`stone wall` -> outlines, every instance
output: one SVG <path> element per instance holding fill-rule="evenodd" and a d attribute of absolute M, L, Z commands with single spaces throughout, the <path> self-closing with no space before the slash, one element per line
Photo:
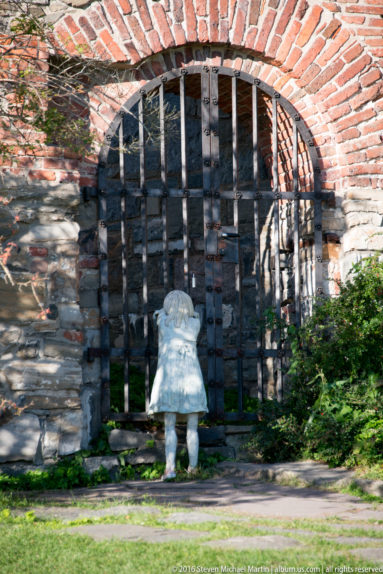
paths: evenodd
<path fill-rule="evenodd" d="M 261 79 L 291 102 L 312 132 L 312 140 L 320 159 L 322 189 L 335 192 L 335 203 L 323 207 L 324 267 L 330 278 L 344 279 L 354 260 L 382 248 L 383 191 L 382 134 L 383 127 L 382 74 L 383 43 L 381 38 L 383 9 L 380 0 L 357 1 L 260 0 L 164 0 L 158 3 L 151 0 L 56 1 L 39 0 L 37 9 L 53 23 L 57 40 L 74 56 L 78 56 L 78 45 L 87 45 L 92 58 L 118 65 L 119 69 L 135 70 L 117 86 L 101 85 L 97 97 L 88 94 L 93 105 L 89 125 L 102 141 L 120 106 L 147 81 L 172 69 L 196 64 L 221 65 L 246 72 Z M 82 201 L 81 186 L 96 185 L 97 155 L 81 159 L 69 151 L 48 147 L 34 156 L 16 147 L 14 158 L 3 160 L 0 167 L 0 234 L 8 245 L 14 242 L 8 264 L 15 286 L 2 270 L 0 280 L 0 394 L 27 406 L 23 415 L 0 428 L 0 460 L 25 460 L 37 462 L 73 452 L 88 445 L 100 425 L 99 359 L 89 363 L 83 359 L 84 348 L 99 345 L 99 317 L 97 291 L 99 284 L 95 201 Z M 328 282 L 329 292 L 336 293 L 335 283 Z M 311 248 L 303 242 L 302 250 Z"/>

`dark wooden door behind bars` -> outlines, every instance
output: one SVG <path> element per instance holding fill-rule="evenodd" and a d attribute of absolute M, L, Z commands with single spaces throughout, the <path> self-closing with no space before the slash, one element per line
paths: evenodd
<path fill-rule="evenodd" d="M 145 418 L 144 412 L 132 412 L 129 380 L 130 366 L 136 362 L 142 368 L 146 410 L 149 402 L 151 377 L 156 367 L 156 333 L 152 321 L 152 311 L 160 306 L 166 293 L 175 288 L 183 289 L 190 294 L 201 314 L 202 324 L 199 353 L 207 386 L 210 415 L 220 418 L 250 417 L 251 413 L 244 413 L 244 391 L 263 399 L 272 376 L 277 399 L 282 400 L 284 351 L 277 328 L 268 334 L 260 328 L 267 305 L 272 307 L 278 320 L 287 303 L 294 311 L 293 320 L 300 325 L 303 308 L 314 295 L 322 292 L 322 241 L 321 202 L 330 196 L 321 192 L 317 156 L 308 130 L 291 104 L 258 79 L 229 69 L 204 66 L 174 71 L 154 80 L 127 102 L 109 129 L 99 165 L 99 224 L 101 349 L 88 349 L 88 357 L 100 356 L 102 385 L 102 414 L 123 420 Z M 156 181 L 149 177 L 145 124 L 146 96 L 154 91 L 157 95 L 159 115 L 159 173 Z M 283 152 L 278 148 L 281 113 L 291 128 L 290 143 L 291 176 L 289 184 L 280 190 L 278 168 Z M 110 360 L 124 364 L 124 413 L 110 415 Z M 179 137 L 166 138 L 167 93 L 171 95 L 179 112 Z M 137 116 L 137 141 L 136 168 L 132 166 L 132 155 L 125 154 L 124 145 L 133 141 L 127 118 Z M 179 181 L 169 180 L 168 158 L 176 147 L 179 158 Z M 225 413 L 224 398 L 228 385 L 232 391 L 236 384 L 237 412 Z M 262 127 L 262 139 L 269 130 L 270 150 L 268 168 L 261 153 L 260 122 L 271 124 Z M 289 212 L 287 224 L 290 244 L 287 249 L 281 237 L 281 215 L 285 207 Z M 118 344 L 110 338 L 116 321 L 111 307 L 120 300 Z M 251 181 L 240 181 L 242 155 L 247 153 Z M 300 173 L 304 153 L 309 184 L 302 190 Z M 192 123 L 187 112 L 189 99 L 198 102 L 198 112 Z M 201 159 L 197 180 L 190 175 L 189 162 L 195 162 L 194 156 Z M 199 152 L 192 150 L 188 130 L 198 133 Z M 230 164 L 231 180 L 223 184 L 224 161 Z M 161 226 L 155 249 L 151 241 L 152 227 Z M 111 276 L 114 272 L 114 283 L 120 286 L 119 294 L 111 288 Z M 139 322 L 140 336 L 135 340 L 134 321 Z M 150 286 L 157 275 L 162 291 Z M 173 226 L 178 219 L 178 236 L 168 229 Z M 230 140 L 230 154 L 228 158 L 224 140 Z M 287 285 L 280 284 L 287 268 Z M 139 300 L 139 308 L 129 308 Z M 133 281 L 140 275 L 138 287 Z M 308 222 L 303 215 L 311 212 Z M 303 273 L 303 267 L 310 267 L 309 272 Z"/>

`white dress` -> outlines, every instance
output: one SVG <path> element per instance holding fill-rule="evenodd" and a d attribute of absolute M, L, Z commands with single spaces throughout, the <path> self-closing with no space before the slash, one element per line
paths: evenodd
<path fill-rule="evenodd" d="M 163 413 L 170 412 L 177 413 L 179 421 L 185 419 L 185 415 L 198 412 L 201 416 L 208 411 L 206 395 L 202 374 L 198 358 L 196 344 L 197 338 L 200 328 L 200 321 L 198 316 L 188 318 L 187 323 L 183 322 L 180 327 L 175 327 L 173 320 L 166 324 L 168 317 L 162 308 L 158 313 L 157 322 L 159 333 L 158 364 L 152 390 L 148 414 L 163 419 Z"/>

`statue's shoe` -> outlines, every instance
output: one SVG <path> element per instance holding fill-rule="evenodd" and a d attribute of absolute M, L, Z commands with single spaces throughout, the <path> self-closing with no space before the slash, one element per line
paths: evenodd
<path fill-rule="evenodd" d="M 161 481 L 167 481 L 172 480 L 176 478 L 176 472 L 173 471 L 169 471 L 164 473 L 161 478 Z"/>

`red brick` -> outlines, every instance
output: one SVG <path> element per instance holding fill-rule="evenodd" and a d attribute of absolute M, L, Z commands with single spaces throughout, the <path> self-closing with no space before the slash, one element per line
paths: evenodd
<path fill-rule="evenodd" d="M 377 163 L 377 162 L 368 163 L 368 164 L 345 166 L 342 170 L 342 176 L 353 175 L 362 175 L 379 174 L 383 174 L 383 165 Z"/>
<path fill-rule="evenodd" d="M 187 38 L 189 42 L 195 42 L 197 39 L 197 22 L 195 13 L 194 8 L 193 0 L 184 0 L 185 15 L 186 25 Z"/>
<path fill-rule="evenodd" d="M 132 38 L 138 51 L 144 56 L 148 56 L 152 53 L 151 49 L 146 39 L 146 35 L 142 29 L 140 24 L 135 16 L 132 15 L 127 17 L 127 20 L 132 32 Z"/>
<path fill-rule="evenodd" d="M 230 29 L 229 28 L 229 24 L 227 20 L 221 20 L 220 25 L 219 42 L 226 44 L 229 40 L 229 33 Z"/>
<path fill-rule="evenodd" d="M 332 12 L 340 12 L 341 10 L 341 9 L 337 4 L 337 2 L 333 1 L 335 2 L 323 2 L 323 7 Z"/>
<path fill-rule="evenodd" d="M 381 37 L 381 30 L 377 28 L 370 28 L 364 27 L 358 29 L 358 34 L 362 37 L 377 36 Z"/>
<path fill-rule="evenodd" d="M 220 18 L 223 19 L 228 17 L 228 0 L 220 0 L 219 10 Z"/>
<path fill-rule="evenodd" d="M 112 38 L 108 30 L 104 29 L 106 30 L 101 31 L 99 35 L 116 61 L 122 61 L 126 60 L 126 55 Z"/>
<path fill-rule="evenodd" d="M 347 23 L 352 24 L 363 24 L 365 20 L 365 18 L 364 16 L 352 15 L 354 16 L 344 14 L 342 17 L 342 20 Z"/>
<path fill-rule="evenodd" d="M 265 48 L 267 42 L 269 38 L 269 35 L 271 30 L 277 14 L 275 10 L 270 9 L 267 13 L 262 25 L 257 41 L 255 45 L 255 50 L 259 52 L 263 52 Z"/>
<path fill-rule="evenodd" d="M 128 58 L 132 64 L 134 64 L 138 63 L 141 59 L 141 58 L 136 49 L 136 48 L 132 42 L 123 43 L 128 55 Z"/>
<path fill-rule="evenodd" d="M 361 5 L 363 6 L 357 5 L 353 5 L 351 6 L 347 6 L 345 10 L 347 12 L 352 13 L 373 14 L 383 14 L 383 6 L 371 6 Z"/>
<path fill-rule="evenodd" d="M 63 46 L 66 51 L 73 55 L 78 55 L 78 52 L 71 36 L 65 26 L 61 23 L 59 23 L 55 29 L 56 32 Z"/>
<path fill-rule="evenodd" d="M 146 36 L 148 40 L 150 47 L 153 52 L 153 53 L 157 53 L 161 51 L 163 48 L 161 44 L 159 36 L 156 30 L 150 30 L 152 31 L 148 32 Z"/>
<path fill-rule="evenodd" d="M 368 160 L 380 158 L 383 159 L 383 147 L 381 146 L 377 146 L 379 147 L 369 147 L 366 151 L 366 155 Z"/>
<path fill-rule="evenodd" d="M 258 33 L 258 29 L 254 27 L 251 27 L 251 28 L 247 30 L 247 33 L 244 42 L 244 47 L 249 49 L 253 49 L 254 48 L 254 44 Z"/>
<path fill-rule="evenodd" d="M 369 65 L 371 61 L 371 57 L 369 55 L 365 55 L 350 66 L 341 74 L 339 76 L 336 80 L 337 85 L 342 86 L 348 81 L 356 76 L 360 72 Z"/>
<path fill-rule="evenodd" d="M 70 173 L 60 172 L 59 175 L 59 182 L 61 183 L 65 183 L 71 182 L 78 183 L 80 178 L 79 173 L 75 173 L 71 172 Z"/>
<path fill-rule="evenodd" d="M 145 30 L 147 31 L 152 30 L 153 26 L 149 11 L 148 12 L 147 2 L 144 0 L 136 0 L 136 2 L 141 21 Z"/>
<path fill-rule="evenodd" d="M 29 252 L 31 256 L 36 257 L 47 257 L 48 255 L 48 249 L 44 247 L 29 246 Z"/>
<path fill-rule="evenodd" d="M 307 90 L 311 93 L 315 93 L 323 86 L 338 74 L 341 69 L 343 68 L 344 64 L 342 61 L 338 60 L 333 64 L 328 66 L 324 69 L 322 73 L 321 72 L 308 87 Z"/>
<path fill-rule="evenodd" d="M 122 40 L 129 40 L 130 36 L 129 32 L 121 15 L 116 5 L 114 0 L 104 0 L 103 4 L 111 17 L 113 23 L 117 29 L 120 35 Z"/>
<path fill-rule="evenodd" d="M 129 0 L 118 0 L 123 12 L 123 14 L 129 14 L 132 12 L 132 8 L 130 3 Z"/>
<path fill-rule="evenodd" d="M 72 16 L 69 15 L 64 18 L 64 21 L 68 28 L 71 33 L 71 34 L 75 34 L 80 31 L 80 30 L 78 26 L 72 17 Z"/>
<path fill-rule="evenodd" d="M 176 44 L 177 46 L 181 46 L 185 44 L 186 40 L 185 33 L 181 24 L 177 23 L 176 22 L 173 26 L 173 31 L 175 38 Z"/>
<path fill-rule="evenodd" d="M 72 342 L 74 342 L 83 343 L 84 339 L 84 335 L 81 331 L 71 330 L 68 330 L 64 331 L 63 336 L 68 340 Z"/>
<path fill-rule="evenodd" d="M 358 109 L 367 103 L 373 101 L 382 95 L 382 85 L 375 85 L 362 91 L 363 92 L 351 100 L 351 105 L 354 110 Z"/>
<path fill-rule="evenodd" d="M 79 263 L 79 267 L 83 269 L 87 268 L 90 269 L 94 269 L 99 268 L 99 261 L 98 257 L 94 256 L 89 256 L 81 259 Z"/>
<path fill-rule="evenodd" d="M 97 36 L 95 31 L 86 17 L 82 16 L 79 19 L 79 24 L 81 28 L 89 40 L 91 41 L 95 40 Z"/>
<path fill-rule="evenodd" d="M 183 0 L 174 0 L 173 15 L 175 23 L 181 23 L 184 21 L 183 4 Z"/>
<path fill-rule="evenodd" d="M 285 63 L 285 67 L 289 70 L 293 69 L 295 65 L 298 61 L 300 58 L 302 54 L 302 50 L 298 47 L 294 47 L 291 51 Z M 300 76 L 300 75 L 307 67 L 308 66 L 305 67 L 299 66 L 297 70 L 294 70 L 294 75 Z"/>
<path fill-rule="evenodd" d="M 158 26 L 158 30 L 162 39 L 162 43 L 166 49 L 167 48 L 175 45 L 174 39 L 171 32 L 166 14 L 162 5 L 155 3 L 153 7 L 154 14 L 156 18 Z"/>
<path fill-rule="evenodd" d="M 318 59 L 317 63 L 321 66 L 325 66 L 347 41 L 350 37 L 350 33 L 343 29 L 341 29 L 334 39 L 328 42 L 328 48 L 322 53 Z"/>
<path fill-rule="evenodd" d="M 351 110 L 350 106 L 347 102 L 338 106 L 332 107 L 328 110 L 328 114 L 332 121 L 334 121 L 349 114 Z"/>
<path fill-rule="evenodd" d="M 282 62 L 282 66 L 287 57 L 294 40 L 298 33 L 301 27 L 301 23 L 294 21 L 292 26 L 289 30 L 289 33 L 282 36 L 282 42 L 280 47 L 277 52 L 276 57 L 278 61 Z"/>
<path fill-rule="evenodd" d="M 208 15 L 207 13 L 206 6 L 206 0 L 195 0 L 196 8 L 196 12 L 198 16 L 200 16 L 204 17 Z"/>
<path fill-rule="evenodd" d="M 307 86 L 309 84 L 317 77 L 321 70 L 321 68 L 315 63 L 310 66 L 309 67 L 297 82 L 297 84 L 301 87 Z"/>
<path fill-rule="evenodd" d="M 318 25 L 320 21 L 323 10 L 320 6 L 314 5 L 311 10 L 306 22 L 302 28 L 296 41 L 296 44 L 302 48 L 311 38 L 314 31 Z"/>
<path fill-rule="evenodd" d="M 380 71 L 376 68 L 373 68 L 368 72 L 362 76 L 361 75 L 360 82 L 363 87 L 366 87 L 370 85 L 380 79 L 381 75 Z"/>
<path fill-rule="evenodd" d="M 98 30 L 102 29 L 104 26 L 104 24 L 98 13 L 97 14 L 96 10 L 93 9 L 89 11 L 89 17 L 94 27 Z"/>
<path fill-rule="evenodd" d="M 383 27 L 383 19 L 371 18 L 370 18 L 368 22 L 368 24 L 369 26 L 378 27 L 378 28 Z"/>
<path fill-rule="evenodd" d="M 111 55 L 107 50 L 103 44 L 98 40 L 95 44 L 95 46 L 94 47 L 99 56 L 104 60 L 109 60 L 111 59 Z"/>
<path fill-rule="evenodd" d="M 74 170 L 78 169 L 79 165 L 78 160 L 72 159 L 73 160 L 68 159 L 64 160 L 51 158 L 47 158 L 43 160 L 43 167 L 47 169 L 55 169 Z"/>
<path fill-rule="evenodd" d="M 359 137 L 360 133 L 358 129 L 354 127 L 348 129 L 346 129 L 339 133 L 336 137 L 336 142 L 339 143 L 347 142 L 348 141 Z"/>
<path fill-rule="evenodd" d="M 249 12 L 249 25 L 257 25 L 260 13 L 261 1 L 262 0 L 251 0 L 251 2 Z"/>
<path fill-rule="evenodd" d="M 151 62 L 151 66 L 155 77 L 163 74 L 165 70 L 164 70 L 159 62 L 155 60 L 154 60 Z"/>
<path fill-rule="evenodd" d="M 209 0 L 209 23 L 210 41 L 215 43 L 219 41 L 219 17 L 218 4 L 218 0 Z"/>
<path fill-rule="evenodd" d="M 383 130 L 383 119 L 381 120 L 377 120 L 372 123 L 365 126 L 362 126 L 361 131 L 362 135 L 366 135 L 377 132 Z"/>
<path fill-rule="evenodd" d="M 365 41 L 366 44 L 370 46 L 383 46 L 383 38 L 366 38 Z"/>
<path fill-rule="evenodd" d="M 54 171 L 44 170 L 30 170 L 28 173 L 29 178 L 33 180 L 40 180 L 55 181 L 56 179 L 56 174 Z"/>
<path fill-rule="evenodd" d="M 208 42 L 209 38 L 208 34 L 208 30 L 206 21 L 201 19 L 198 23 L 198 40 L 203 43 Z"/>
<path fill-rule="evenodd" d="M 294 75 L 300 76 L 308 67 L 314 60 L 322 50 L 325 44 L 325 40 L 319 36 L 314 42 L 304 57 L 300 59 L 298 65 L 293 68 Z"/>
<path fill-rule="evenodd" d="M 356 44 L 350 48 L 342 54 L 343 59 L 347 61 L 345 62 L 350 62 L 354 60 L 363 52 L 363 48 L 360 44 Z"/>
<path fill-rule="evenodd" d="M 347 118 L 341 121 L 337 122 L 334 126 L 336 132 L 340 132 L 351 127 L 358 125 L 362 122 L 370 119 L 375 116 L 374 110 L 370 109 L 361 112 L 355 113 Z"/>
<path fill-rule="evenodd" d="M 241 46 L 243 37 L 245 28 L 247 11 L 239 7 L 237 9 L 236 16 L 234 32 L 232 38 L 232 44 L 234 45 Z"/>
<path fill-rule="evenodd" d="M 343 102 L 351 97 L 361 89 L 357 81 L 351 85 L 341 91 L 337 90 L 335 94 L 322 103 L 325 109 L 328 109 L 339 104 Z"/>
<path fill-rule="evenodd" d="M 334 18 L 330 22 L 323 32 L 323 36 L 327 39 L 331 39 L 331 38 L 335 37 L 336 34 L 341 26 L 341 24 L 338 20 Z"/>

